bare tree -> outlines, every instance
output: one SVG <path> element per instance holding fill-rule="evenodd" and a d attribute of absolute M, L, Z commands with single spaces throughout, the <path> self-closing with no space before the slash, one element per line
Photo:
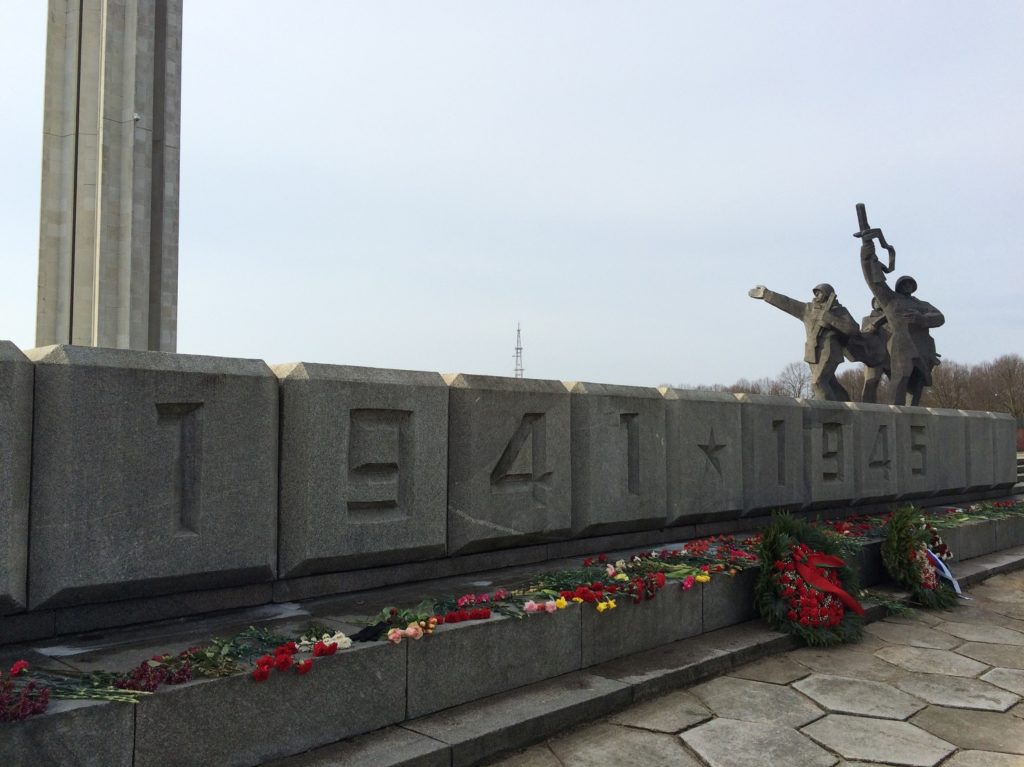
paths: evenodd
<path fill-rule="evenodd" d="M 776 390 L 780 396 L 787 396 L 799 398 L 807 398 L 811 396 L 811 374 L 807 364 L 803 362 L 791 362 L 783 368 L 774 381 Z"/>
<path fill-rule="evenodd" d="M 863 388 L 864 382 L 864 365 L 858 362 L 855 366 L 845 368 L 837 375 L 837 379 L 842 386 L 846 389 L 850 396 L 850 401 L 857 402 L 862 401 Z"/>
<path fill-rule="evenodd" d="M 974 407 L 972 393 L 972 367 L 953 361 L 945 361 L 940 365 L 932 370 L 932 385 L 930 389 L 926 389 L 922 404 L 926 406 L 945 408 L 951 408 L 970 409 Z"/>

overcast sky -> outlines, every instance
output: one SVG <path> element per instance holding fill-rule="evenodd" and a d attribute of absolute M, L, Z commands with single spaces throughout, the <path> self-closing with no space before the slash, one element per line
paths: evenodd
<path fill-rule="evenodd" d="M 178 351 L 190 353 L 511 376 L 516 323 L 522 324 L 526 376 L 642 385 L 714 383 L 769 376 L 802 356 L 804 330 L 798 321 L 745 294 L 757 282 L 806 301 L 814 284 L 829 281 L 856 319 L 869 311 L 870 296 L 860 273 L 854 204 L 865 201 L 871 220 L 897 249 L 897 273 L 916 276 L 919 296 L 944 311 L 947 325 L 932 332 L 943 357 L 971 364 L 1024 349 L 1024 3 L 983 1 L 739 2 L 450 2 L 185 0 Z M 27 349 L 34 344 L 46 3 L 42 0 L 0 0 L 0 335 Z"/>

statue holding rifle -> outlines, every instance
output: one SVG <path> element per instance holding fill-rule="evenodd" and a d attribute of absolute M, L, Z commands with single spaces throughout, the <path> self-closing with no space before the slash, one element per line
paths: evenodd
<path fill-rule="evenodd" d="M 857 204 L 857 210 L 860 229 L 854 236 L 862 240 L 861 253 L 862 271 L 866 282 L 878 304 L 888 330 L 886 344 L 889 357 L 889 372 L 893 405 L 919 405 L 925 385 L 930 387 L 932 380 L 931 370 L 940 363 L 929 330 L 944 324 L 944 315 L 932 305 L 913 296 L 917 288 L 916 280 L 908 275 L 896 280 L 895 289 L 889 288 L 884 274 L 893 272 L 896 252 L 886 242 L 881 230 L 869 227 L 864 204 Z M 875 244 L 876 239 L 889 253 L 888 269 L 877 258 Z"/>

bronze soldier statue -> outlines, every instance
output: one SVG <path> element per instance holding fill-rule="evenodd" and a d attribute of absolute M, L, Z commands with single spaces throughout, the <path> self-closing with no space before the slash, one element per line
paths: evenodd
<path fill-rule="evenodd" d="M 802 302 L 758 285 L 747 293 L 753 298 L 761 299 L 801 320 L 805 326 L 806 338 L 804 359 L 810 367 L 814 397 L 818 399 L 838 401 L 849 401 L 849 394 L 838 381 L 835 374 L 851 336 L 858 337 L 860 332 L 850 313 L 837 301 L 835 292 L 831 285 L 823 283 L 813 288 L 813 301 Z"/>
<path fill-rule="evenodd" d="M 944 315 L 930 304 L 914 297 L 917 286 L 916 280 L 908 276 L 900 277 L 895 284 L 895 290 L 887 286 L 885 273 L 893 271 L 894 251 L 885 244 L 880 230 L 868 227 L 862 204 L 858 206 L 858 215 L 861 231 L 854 235 L 862 240 L 861 261 L 864 278 L 879 306 L 888 330 L 886 345 L 889 356 L 892 403 L 898 405 L 919 405 L 925 385 L 930 387 L 932 380 L 931 370 L 940 363 L 929 330 L 944 323 Z M 874 242 L 877 238 L 890 252 L 890 262 L 888 270 L 878 261 Z"/>

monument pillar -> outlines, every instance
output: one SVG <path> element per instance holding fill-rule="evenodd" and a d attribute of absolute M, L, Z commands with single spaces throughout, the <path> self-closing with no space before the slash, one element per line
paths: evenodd
<path fill-rule="evenodd" d="M 39 280 L 36 345 L 65 344 L 166 351 L 176 351 L 182 10 L 182 0 L 49 0 L 44 109 L 44 130 L 41 196 Z"/>

